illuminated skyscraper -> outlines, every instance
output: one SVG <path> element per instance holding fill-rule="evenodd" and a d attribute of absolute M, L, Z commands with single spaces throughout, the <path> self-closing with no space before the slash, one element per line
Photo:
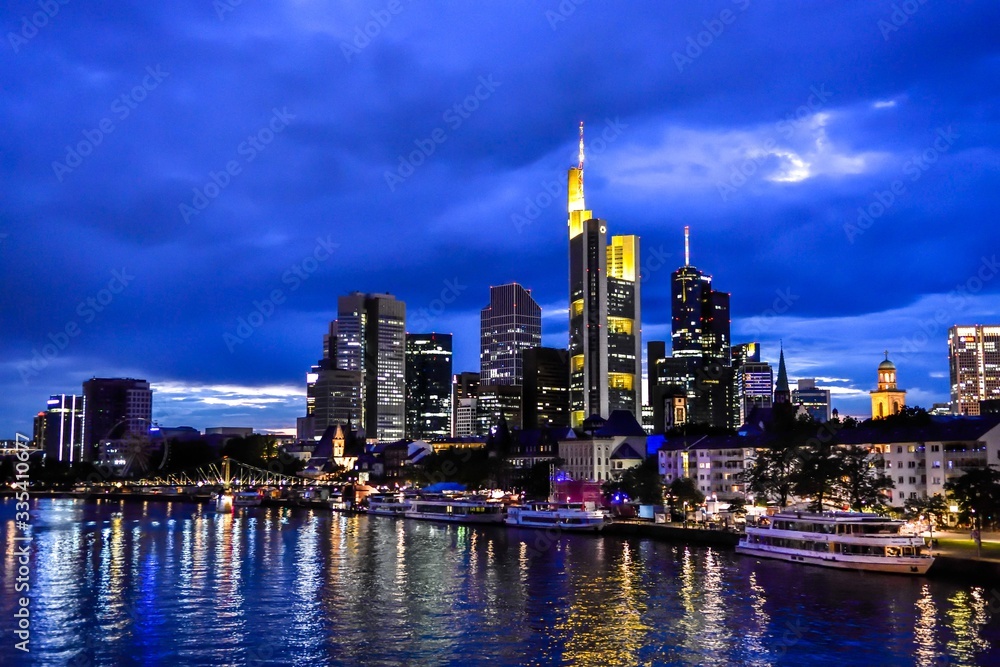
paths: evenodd
<path fill-rule="evenodd" d="M 583 126 L 581 122 L 578 165 L 568 170 L 570 410 L 571 426 L 580 426 L 586 417 L 596 414 L 606 418 L 613 409 L 626 409 L 639 416 L 641 372 L 641 324 L 639 266 L 640 239 L 635 236 L 612 237 L 608 246 L 606 222 L 593 217 L 592 211 L 586 209 L 583 185 L 584 150 Z"/>
<path fill-rule="evenodd" d="M 95 460 L 99 443 L 105 440 L 122 440 L 130 436 L 139 437 L 147 436 L 151 427 L 152 407 L 152 391 L 148 382 L 140 379 L 122 378 L 93 378 L 83 383 L 84 410 L 83 460 L 88 461 Z"/>
<path fill-rule="evenodd" d="M 477 401 L 478 432 L 484 433 L 497 424 L 502 412 L 510 428 L 521 426 L 521 390 L 523 383 L 523 352 L 541 344 L 541 310 L 529 292 L 516 282 L 490 288 L 490 302 L 481 312 L 481 345 L 479 389 Z"/>
<path fill-rule="evenodd" d="M 407 333 L 406 338 L 406 437 L 410 439 L 446 438 L 451 436 L 452 335 L 435 333 L 421 334 Z"/>
<path fill-rule="evenodd" d="M 954 326 L 949 330 L 949 359 L 951 390 L 951 409 L 954 414 L 975 416 L 980 414 L 980 401 L 1000 399 L 1000 325 L 985 326 L 980 325 Z"/>
<path fill-rule="evenodd" d="M 703 423 L 722 428 L 738 427 L 739 412 L 735 394 L 735 380 L 731 363 L 729 306 L 730 294 L 712 289 L 712 278 L 690 264 L 690 245 L 689 228 L 685 227 L 685 264 L 672 274 L 672 327 L 671 338 L 673 359 L 685 362 L 689 378 L 681 385 L 689 388 L 688 417 L 692 423 Z"/>
<path fill-rule="evenodd" d="M 61 394 L 50 396 L 45 414 L 44 441 L 46 456 L 54 460 L 72 464 L 81 462 L 83 450 L 84 403 L 83 396 Z"/>
<path fill-rule="evenodd" d="M 336 367 L 342 370 L 360 371 L 364 377 L 361 391 L 362 413 L 361 419 L 367 440 L 394 441 L 404 438 L 405 416 L 405 330 L 406 310 L 405 303 L 388 294 L 367 294 L 355 292 L 338 299 L 338 319 L 335 327 L 331 325 L 331 335 L 336 335 Z M 333 340 L 328 341 L 332 356 Z"/>

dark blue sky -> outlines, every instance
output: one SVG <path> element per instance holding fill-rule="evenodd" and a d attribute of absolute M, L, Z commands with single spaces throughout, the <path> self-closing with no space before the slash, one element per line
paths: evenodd
<path fill-rule="evenodd" d="M 322 336 L 340 293 L 390 291 L 407 302 L 412 328 L 454 332 L 457 370 L 478 370 L 478 315 L 491 285 L 516 280 L 532 290 L 542 307 L 545 343 L 565 345 L 567 269 L 565 171 L 575 160 L 577 122 L 587 122 L 587 206 L 608 221 L 610 232 L 641 235 L 645 268 L 642 301 L 645 340 L 669 336 L 669 273 L 683 260 L 682 226 L 692 227 L 692 261 L 732 295 L 734 343 L 760 339 L 771 361 L 783 339 L 791 377 L 820 377 L 843 413 L 866 414 L 882 349 L 889 349 L 912 405 L 948 399 L 946 331 L 951 324 L 1000 321 L 997 211 L 1000 122 L 1000 6 L 993 2 L 605 2 L 585 1 L 272 3 L 200 0 L 165 3 L 6 2 L 2 17 L 0 160 L 0 438 L 26 432 L 50 393 L 78 392 L 88 376 L 138 376 L 154 384 L 154 417 L 165 425 L 289 427 L 304 410 L 304 375 L 321 354 Z M 250 330 L 238 326 L 257 306 L 268 312 Z M 264 301 L 280 290 L 273 312 Z"/>

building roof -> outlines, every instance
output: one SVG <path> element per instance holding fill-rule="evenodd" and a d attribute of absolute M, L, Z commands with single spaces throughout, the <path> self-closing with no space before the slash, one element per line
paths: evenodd
<path fill-rule="evenodd" d="M 620 445 L 610 457 L 613 460 L 642 460 L 644 457 L 627 441 Z"/>
<path fill-rule="evenodd" d="M 779 360 L 779 366 L 777 379 L 775 388 L 775 392 L 783 392 L 788 393 L 790 392 L 788 379 L 783 352 L 783 346 L 780 351 Z"/>
<path fill-rule="evenodd" d="M 614 410 L 610 415 L 606 422 L 594 431 L 595 437 L 613 437 L 617 436 L 638 437 L 645 437 L 646 433 L 635 417 L 630 411 L 624 410 Z"/>
<path fill-rule="evenodd" d="M 837 435 L 836 442 L 840 444 L 879 444 L 911 442 L 975 441 L 980 439 L 1000 424 L 1000 415 L 985 415 L 983 416 L 930 416 L 930 423 L 925 425 L 913 425 L 893 426 L 875 421 L 867 422 L 858 428 L 841 430 Z"/>

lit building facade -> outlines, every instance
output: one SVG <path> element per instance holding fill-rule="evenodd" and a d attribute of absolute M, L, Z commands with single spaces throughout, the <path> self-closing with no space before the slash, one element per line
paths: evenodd
<path fill-rule="evenodd" d="M 406 341 L 406 438 L 414 440 L 451 437 L 452 428 L 451 421 L 452 415 L 451 397 L 452 387 L 452 334 L 421 334 L 407 333 Z"/>
<path fill-rule="evenodd" d="M 951 391 L 951 409 L 954 414 L 967 415 L 980 415 L 980 401 L 1000 399 L 1000 325 L 952 326 L 949 331 L 949 360 Z"/>
<path fill-rule="evenodd" d="M 107 440 L 120 440 L 130 437 L 147 437 L 151 426 L 152 408 L 152 391 L 148 382 L 142 379 L 122 378 L 93 378 L 83 382 L 84 418 L 82 459 L 86 461 L 96 460 L 98 443 Z"/>
<path fill-rule="evenodd" d="M 477 432 L 476 413 L 480 373 L 474 372 L 463 372 L 454 375 L 452 379 L 452 388 L 453 422 L 452 437 L 462 437 L 476 435 L 482 435 Z"/>
<path fill-rule="evenodd" d="M 570 419 L 572 427 L 579 427 L 589 415 L 607 416 L 616 409 L 626 409 L 640 416 L 641 380 L 640 244 L 638 236 L 614 236 L 609 246 L 606 221 L 594 218 L 592 211 L 587 209 L 584 194 L 584 157 L 583 126 L 581 122 L 578 164 L 568 170 L 569 288 Z"/>
<path fill-rule="evenodd" d="M 332 367 L 329 360 L 322 360 L 319 365 L 313 367 L 307 375 L 307 418 L 312 418 L 304 428 L 310 432 L 302 432 L 301 436 L 310 439 L 319 439 L 325 432 L 328 427 L 339 424 L 359 428 L 362 422 L 362 396 L 363 374 L 360 370 L 345 370 Z"/>
<path fill-rule="evenodd" d="M 405 303 L 388 294 L 368 294 L 355 292 L 338 299 L 338 320 L 331 330 L 336 336 L 336 367 L 342 370 L 362 372 L 361 400 L 362 408 L 361 421 L 367 439 L 388 442 L 400 440 L 405 436 L 405 334 L 406 310 Z M 327 343 L 332 357 L 333 340 Z"/>
<path fill-rule="evenodd" d="M 757 361 L 748 361 L 734 367 L 734 373 L 740 425 L 745 424 L 749 415 L 754 408 L 772 408 L 774 379 L 773 370 L 769 363 Z"/>
<path fill-rule="evenodd" d="M 792 391 L 791 399 L 793 404 L 802 406 L 815 421 L 822 422 L 830 421 L 832 414 L 831 407 L 831 394 L 830 390 L 817 387 L 815 379 L 809 378 L 798 379 L 797 388 Z"/>
<path fill-rule="evenodd" d="M 524 429 L 533 429 L 569 425 L 569 353 L 564 349 L 538 347 L 524 351 L 523 356 L 524 378 L 522 397 L 522 425 Z"/>
<path fill-rule="evenodd" d="M 84 446 L 83 438 L 84 428 L 84 396 L 59 394 L 50 396 L 44 416 L 45 423 L 43 433 L 46 456 L 64 463 L 74 464 L 82 461 Z"/>
<path fill-rule="evenodd" d="M 490 303 L 481 310 L 480 368 L 479 387 L 503 385 L 521 385 L 523 377 L 522 356 L 524 351 L 541 345 L 541 309 L 531 296 L 530 292 L 517 283 L 490 287 Z"/>

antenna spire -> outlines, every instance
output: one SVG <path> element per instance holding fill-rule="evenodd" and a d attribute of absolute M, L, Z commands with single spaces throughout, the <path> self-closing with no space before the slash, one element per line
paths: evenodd
<path fill-rule="evenodd" d="M 578 168 L 582 170 L 584 163 L 584 124 L 581 120 L 579 127 L 579 161 Z"/>
<path fill-rule="evenodd" d="M 684 226 L 685 244 L 685 266 L 690 266 L 690 249 L 689 240 L 690 230 L 689 226 Z"/>

